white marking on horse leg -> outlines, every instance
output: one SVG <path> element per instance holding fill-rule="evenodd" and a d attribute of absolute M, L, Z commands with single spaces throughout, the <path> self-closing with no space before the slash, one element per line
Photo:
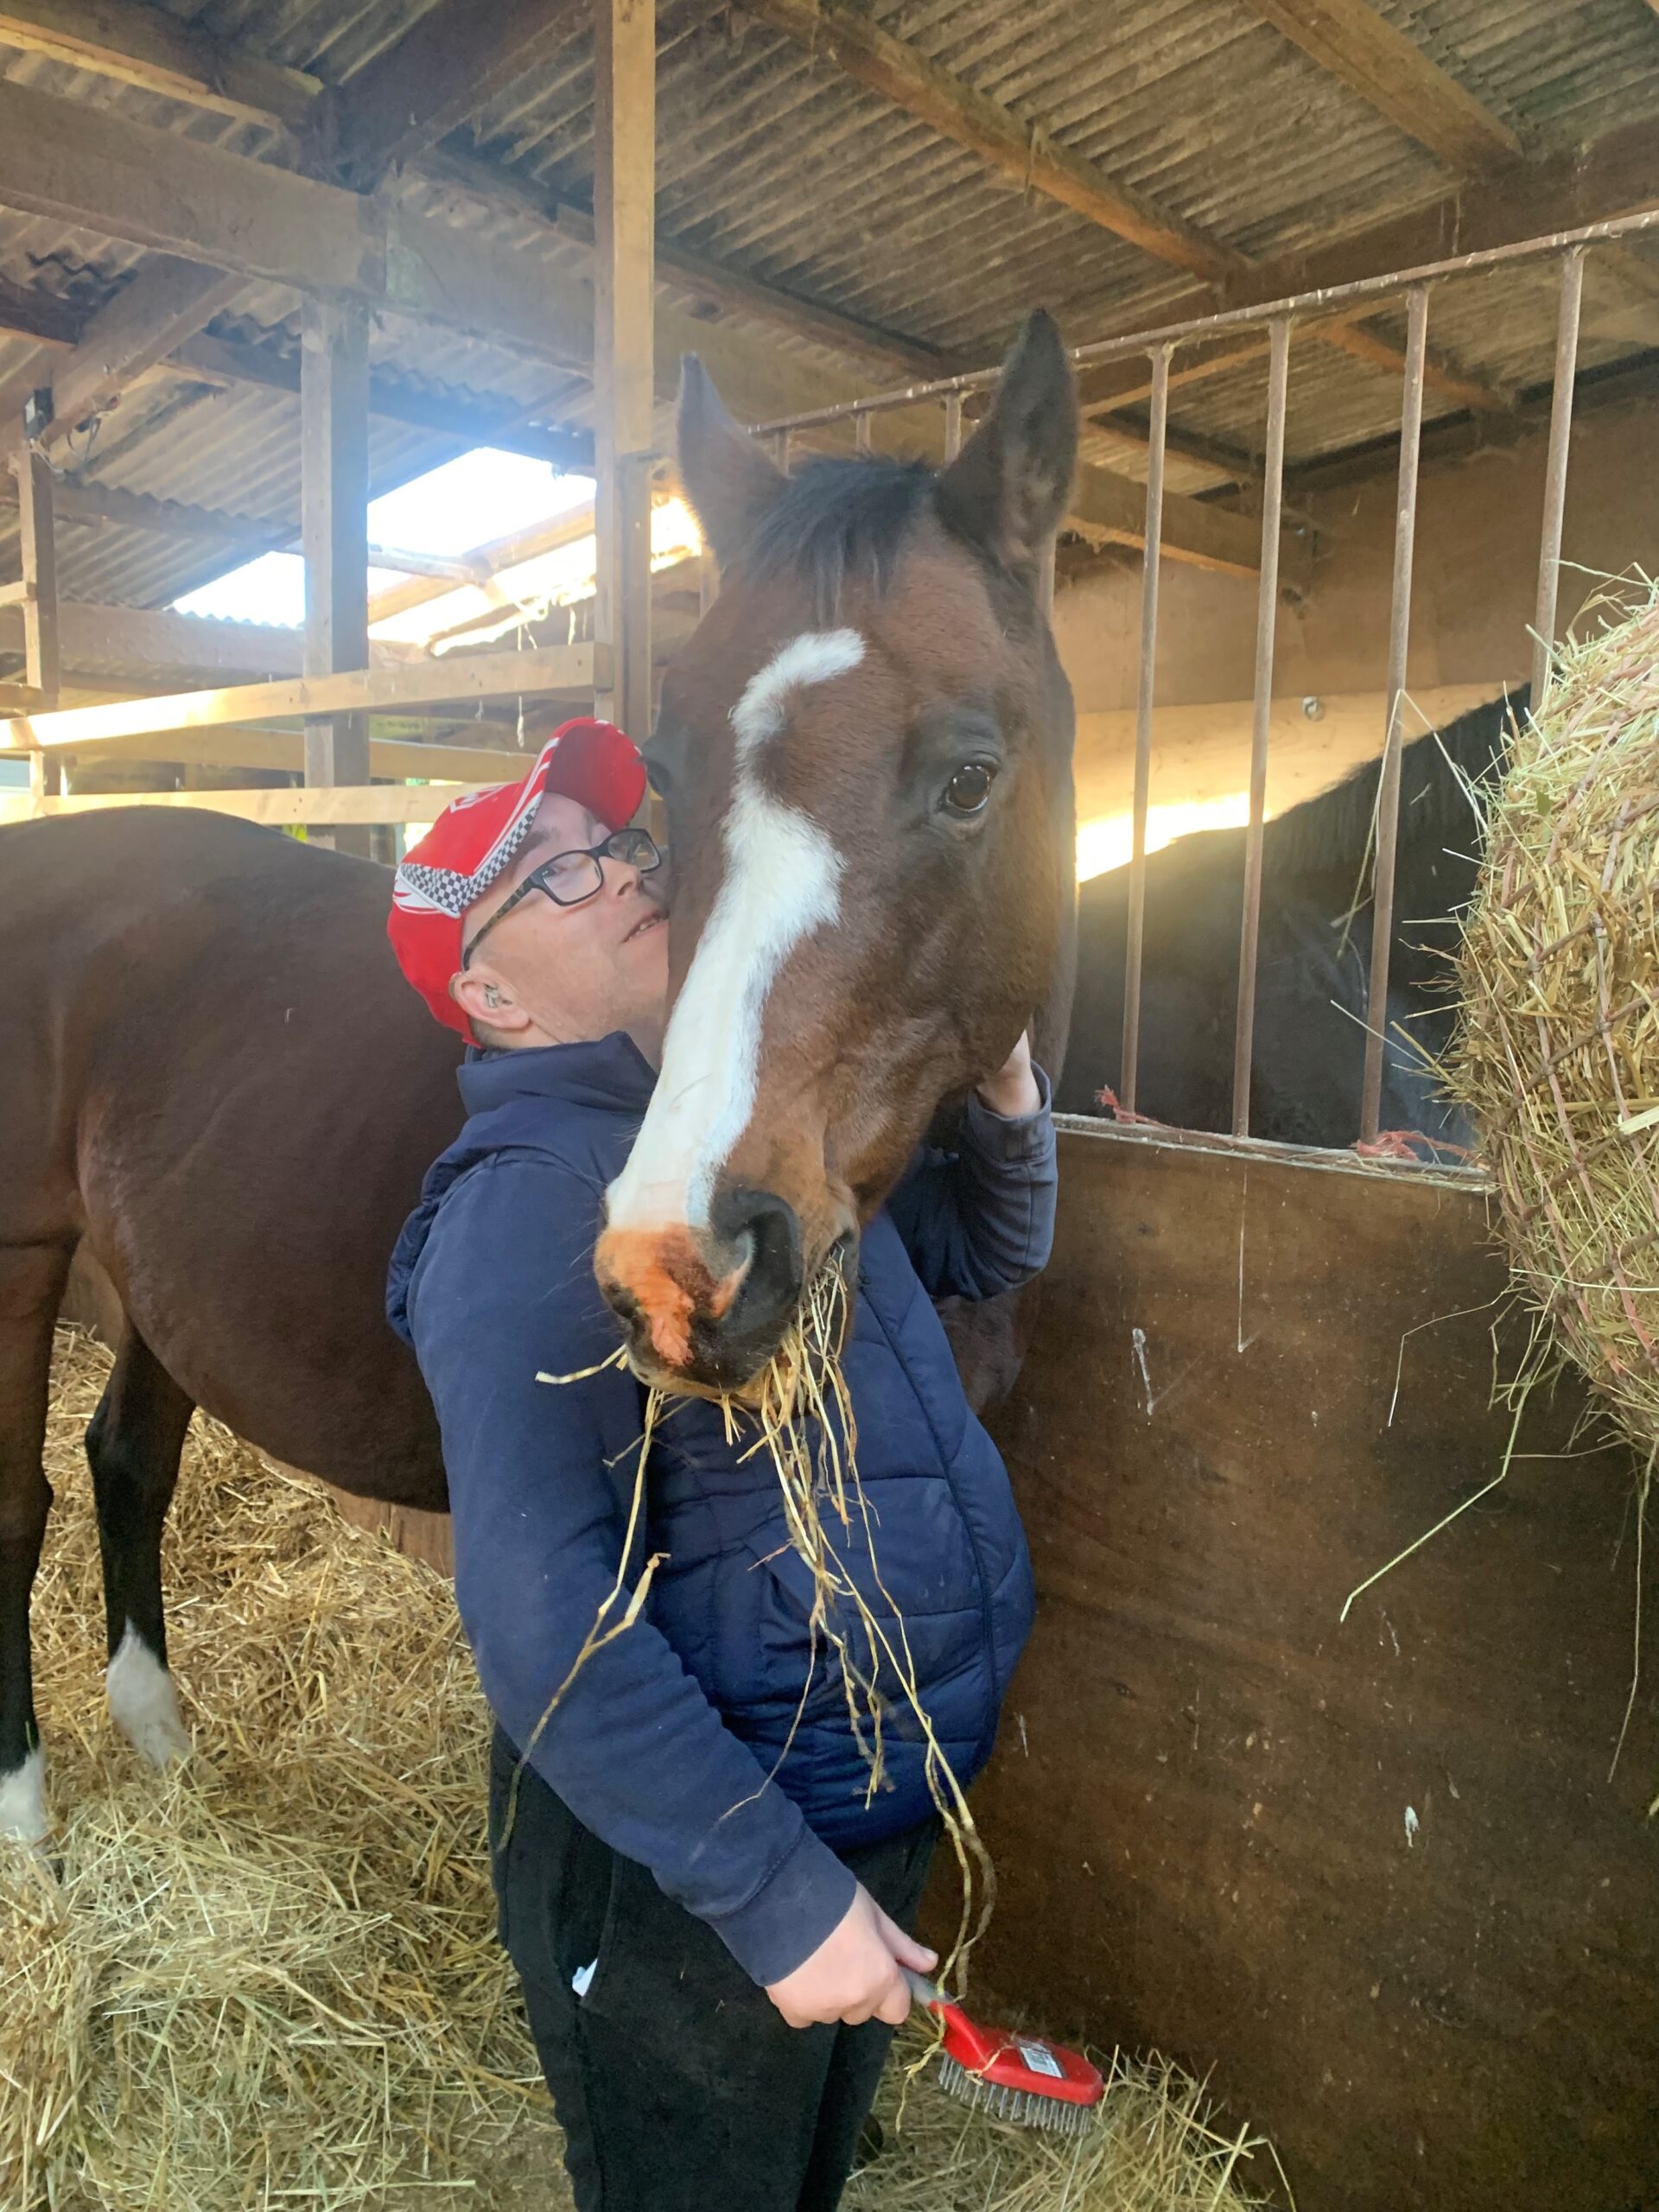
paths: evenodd
<path fill-rule="evenodd" d="M 660 1078 L 628 1163 L 607 1192 L 607 1223 L 612 1229 L 649 1229 L 676 1223 L 704 1227 L 719 1172 L 747 1125 L 753 1109 L 763 1016 L 768 997 L 788 957 L 804 938 L 838 918 L 841 858 L 825 831 L 804 812 L 776 800 L 760 780 L 759 755 L 784 726 L 791 696 L 856 667 L 864 658 L 865 642 L 856 632 L 846 629 L 797 636 L 752 679 L 731 713 L 736 744 L 733 794 L 722 830 L 725 874 L 668 1027 Z"/>
<path fill-rule="evenodd" d="M 188 1757 L 193 1744 L 181 1716 L 175 1687 L 166 1668 L 129 1619 L 119 1647 L 109 1663 L 106 1676 L 106 1694 L 112 1719 L 141 1757 L 155 1766 L 164 1766 L 170 1758 Z"/>
<path fill-rule="evenodd" d="M 38 1843 L 45 1838 L 48 1827 L 45 1791 L 43 1752 L 38 1745 L 27 1754 L 22 1764 L 0 1778 L 0 1836 L 8 1836 L 27 1843 Z"/>

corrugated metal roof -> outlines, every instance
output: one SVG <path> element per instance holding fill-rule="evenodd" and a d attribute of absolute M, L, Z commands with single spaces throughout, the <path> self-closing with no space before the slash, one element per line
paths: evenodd
<path fill-rule="evenodd" d="M 1074 341 L 1155 320 L 1192 280 L 1068 209 L 993 175 L 975 157 L 742 10 L 707 0 L 660 0 L 658 231 L 666 240 L 804 300 L 841 310 L 958 358 L 993 359 L 1032 305 L 1048 304 Z M 1436 160 L 1294 48 L 1243 0 L 869 0 L 873 19 L 1021 119 L 1238 254 L 1269 257 L 1351 232 L 1443 193 L 1451 181 Z M 1659 111 L 1659 21 L 1631 0 L 1371 0 L 1373 4 L 1530 143 L 1559 149 Z M 279 391 L 207 389 L 158 379 L 127 397 L 73 466 L 93 480 L 276 519 L 297 520 L 297 402 Z M 543 203 L 591 204 L 592 41 L 581 34 L 474 123 L 478 152 Z M 331 83 L 345 81 L 402 36 L 430 0 L 169 0 L 170 13 Z M 1548 378 L 1554 340 L 1553 278 L 1522 269 L 1442 290 L 1434 299 L 1430 340 L 1495 383 L 1522 387 Z M 374 336 L 377 360 L 437 386 L 469 387 L 578 425 L 592 419 L 587 388 L 520 355 L 388 318 Z M 1302 459 L 1389 434 L 1398 421 L 1399 379 L 1322 345 L 1294 352 L 1288 448 Z M 226 565 L 210 543 L 117 529 L 64 529 L 63 586 L 75 595 L 162 604 Z M 0 45 L 0 75 L 253 156 L 276 152 L 279 135 Z M 143 257 L 74 227 L 0 210 L 0 274 L 93 306 Z M 523 215 L 410 175 L 390 187 L 434 218 L 513 245 L 532 284 L 537 267 L 581 269 L 584 254 Z M 1244 451 L 1259 447 L 1265 372 L 1259 362 L 1174 392 L 1173 426 Z M 1587 367 L 1636 350 L 1651 321 L 1595 276 L 1592 267 L 1582 353 Z M 293 348 L 298 302 L 279 287 L 249 286 L 216 329 Z M 371 466 L 380 486 L 446 457 L 449 442 L 376 419 Z M 770 350 L 834 359 L 772 321 L 727 313 L 721 323 Z M 1090 457 L 1136 478 L 1145 471 L 1135 434 L 1100 428 L 1086 440 Z M 1172 453 L 1170 489 L 1198 493 L 1218 481 L 1214 467 Z M 27 342 L 0 337 L 0 380 L 31 359 Z M 12 572 L 13 517 L 0 507 L 0 571 Z M 1453 403 L 1430 391 L 1430 417 Z"/>

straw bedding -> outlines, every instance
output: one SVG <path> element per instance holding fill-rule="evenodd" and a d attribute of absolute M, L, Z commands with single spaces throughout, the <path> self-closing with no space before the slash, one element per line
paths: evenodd
<path fill-rule="evenodd" d="M 1659 1447 L 1659 591 L 1646 588 L 1636 606 L 1609 606 L 1603 628 L 1566 649 L 1539 714 L 1517 732 L 1510 770 L 1491 805 L 1486 861 L 1465 929 L 1459 976 L 1464 1015 L 1448 1079 L 1480 1127 L 1484 1155 L 1497 1183 L 1503 1231 L 1522 1291 L 1599 1390 L 1646 1459 Z"/>
<path fill-rule="evenodd" d="M 340 1518 L 317 1487 L 278 1471 L 214 1423 L 194 1422 L 164 1553 L 171 1660 L 199 1748 L 189 1766 L 157 1777 L 117 1737 L 104 1714 L 99 1550 L 80 1440 L 111 1363 L 101 1346 L 60 1332 L 48 1443 L 48 1471 L 58 1494 L 34 1611 L 37 1682 L 56 1825 L 45 1855 L 0 1845 L 0 2205 L 7 2212 L 237 2212 L 284 2201 L 403 2212 L 461 2196 L 493 2212 L 569 2212 L 557 2138 L 494 1930 L 482 1821 L 486 1719 L 444 1581 Z M 1198 2087 L 1162 2063 L 1116 2062 L 1101 2128 L 1063 2147 L 971 2114 L 895 2064 L 883 2094 L 888 2146 L 849 2190 L 848 2212 L 1219 2212 L 1249 2202 L 1234 2170 L 1245 2139 L 1211 2132 Z"/>

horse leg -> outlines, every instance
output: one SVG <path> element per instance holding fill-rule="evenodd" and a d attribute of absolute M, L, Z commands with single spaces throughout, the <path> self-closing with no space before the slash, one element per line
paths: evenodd
<path fill-rule="evenodd" d="M 157 1767 L 192 1749 L 167 1665 L 160 1553 L 162 1530 L 175 1485 L 183 1443 L 194 1403 L 162 1369 L 142 1337 L 129 1321 L 114 1370 L 86 1433 L 86 1447 L 92 1475 L 103 1564 L 109 1660 L 105 1687 L 111 1718 L 141 1756 Z"/>
<path fill-rule="evenodd" d="M 44 1764 L 34 1707 L 29 1629 L 30 1597 L 53 1497 L 42 1465 L 54 1325 L 70 1262 L 68 1250 L 45 1244 L 0 1248 L 0 1832 L 36 1842 L 46 1832 Z"/>

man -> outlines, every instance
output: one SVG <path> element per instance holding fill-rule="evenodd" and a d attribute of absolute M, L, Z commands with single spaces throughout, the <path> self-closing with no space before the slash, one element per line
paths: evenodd
<path fill-rule="evenodd" d="M 459 1077 L 470 1119 L 431 1173 L 391 1263 L 389 1314 L 418 1356 L 441 1424 L 454 1515 L 457 1599 L 497 1728 L 490 1822 L 500 1922 L 561 2122 L 579 2212 L 833 2212 L 892 2033 L 910 2004 L 902 1971 L 935 1963 L 908 1932 L 937 1834 L 921 1732 L 897 1682 L 883 1679 L 885 1787 L 872 1791 L 834 1647 L 816 1630 L 772 1465 L 700 1400 L 677 1406 L 652 1440 L 643 1541 L 622 1557 L 642 1431 L 643 1389 L 613 1358 L 620 1336 L 592 1274 L 606 1188 L 623 1166 L 651 1096 L 666 1020 L 667 930 L 655 845 L 629 823 L 645 792 L 644 764 L 620 731 L 586 721 L 557 732 L 523 783 L 451 807 L 398 870 L 390 931 L 401 964 L 435 1014 L 476 1046 Z M 873 1534 L 842 1535 L 847 1567 L 874 1610 L 900 1616 L 927 1718 L 963 1783 L 982 1766 L 1032 1610 L 1029 1563 L 1003 1465 L 966 1405 L 929 1294 L 988 1295 L 1022 1281 L 1047 1259 L 1056 1180 L 1046 1090 L 1022 1044 L 969 1104 L 961 1154 L 921 1155 L 865 1234 L 845 1367 Z M 632 1587 L 647 1555 L 659 1558 L 640 1616 L 577 1662 L 620 1577 Z"/>

